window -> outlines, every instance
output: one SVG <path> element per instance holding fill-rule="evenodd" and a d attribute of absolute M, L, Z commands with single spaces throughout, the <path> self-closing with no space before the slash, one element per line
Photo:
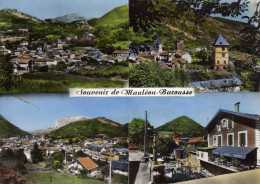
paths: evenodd
<path fill-rule="evenodd" d="M 218 132 L 222 131 L 221 130 L 221 126 L 219 125 L 216 126 Z"/>
<path fill-rule="evenodd" d="M 226 53 L 222 53 L 222 57 L 225 58 L 226 57 Z"/>
<path fill-rule="evenodd" d="M 231 127 L 233 130 L 234 126 L 234 121 L 231 121 Z"/>
<path fill-rule="evenodd" d="M 247 131 L 242 131 L 238 132 L 238 145 L 241 147 L 247 147 L 248 142 L 247 137 Z"/>
<path fill-rule="evenodd" d="M 222 51 L 225 51 L 227 49 L 224 47 L 222 47 Z"/>
<path fill-rule="evenodd" d="M 228 133 L 227 136 L 227 145 L 230 146 L 234 146 L 234 133 Z"/>
<path fill-rule="evenodd" d="M 217 138 L 217 146 L 220 147 L 222 146 L 222 135 L 218 135 Z"/>
<path fill-rule="evenodd" d="M 216 135 L 213 135 L 213 146 L 217 146 L 217 139 Z"/>
<path fill-rule="evenodd" d="M 221 122 L 223 128 L 228 128 L 228 119 L 222 119 Z"/>

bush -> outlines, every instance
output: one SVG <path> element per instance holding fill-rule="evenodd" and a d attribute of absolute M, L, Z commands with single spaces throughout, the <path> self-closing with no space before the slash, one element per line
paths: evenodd
<path fill-rule="evenodd" d="M 52 168 L 57 169 L 58 169 L 62 168 L 62 164 L 64 159 L 65 159 L 65 154 L 62 150 L 61 152 L 55 152 L 51 157 L 51 162 Z"/>
<path fill-rule="evenodd" d="M 32 152 L 31 150 L 31 155 L 32 161 L 33 163 L 37 163 L 43 161 L 43 158 L 41 150 L 38 148 L 38 144 L 36 143 L 35 143 Z"/>
<path fill-rule="evenodd" d="M 189 83 L 189 79 L 184 71 L 180 70 L 163 69 L 156 63 L 152 63 L 148 62 L 150 63 L 143 63 L 139 65 L 134 65 L 134 66 L 130 68 L 129 74 L 129 78 L 130 86 L 135 87 L 163 87 L 167 86 L 172 87 L 181 87 L 186 85 Z"/>

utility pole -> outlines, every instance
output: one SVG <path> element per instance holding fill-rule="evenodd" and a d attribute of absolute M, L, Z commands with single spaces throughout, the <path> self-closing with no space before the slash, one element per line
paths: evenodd
<path fill-rule="evenodd" d="M 155 164 L 156 164 L 157 159 L 156 156 L 156 135 L 154 132 L 153 137 L 153 160 L 151 166 L 151 173 L 150 178 L 151 176 L 150 180 L 152 184 L 154 181 L 153 173 Z"/>
<path fill-rule="evenodd" d="M 109 164 L 109 179 L 108 183 L 111 184 L 112 184 L 112 162 L 110 159 Z"/>
<path fill-rule="evenodd" d="M 156 154 L 156 134 L 154 134 L 153 137 L 153 162 L 155 163 L 157 161 Z"/>
<path fill-rule="evenodd" d="M 146 148 L 147 150 L 146 144 L 147 144 L 146 140 L 147 134 L 147 120 L 148 122 L 147 117 L 147 113 L 149 112 L 145 111 L 145 116 L 144 131 L 144 157 L 145 159 L 147 155 L 147 151 Z"/>

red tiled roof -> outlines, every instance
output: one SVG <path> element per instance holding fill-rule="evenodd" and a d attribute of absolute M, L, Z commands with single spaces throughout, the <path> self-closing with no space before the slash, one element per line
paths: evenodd
<path fill-rule="evenodd" d="M 190 139 L 189 138 L 188 144 L 196 144 L 205 142 L 203 138 L 204 137 L 194 137 Z"/>
<path fill-rule="evenodd" d="M 87 157 L 80 157 L 78 160 L 83 167 L 89 171 L 96 169 L 98 167 L 96 163 L 91 159 Z"/>

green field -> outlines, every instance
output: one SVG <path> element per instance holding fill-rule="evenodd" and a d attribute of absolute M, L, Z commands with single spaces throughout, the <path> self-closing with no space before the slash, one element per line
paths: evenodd
<path fill-rule="evenodd" d="M 94 24 L 96 26 L 116 26 L 123 23 L 128 22 L 128 17 L 129 19 L 128 12 L 128 6 L 126 5 L 115 8 L 100 18 L 95 20 L 94 20 L 92 24 Z"/>
<path fill-rule="evenodd" d="M 76 176 L 71 176 L 65 175 L 58 173 L 53 172 L 51 173 L 37 173 L 29 175 L 26 177 L 28 182 L 28 184 L 102 184 L 105 182 L 98 180 L 85 178 L 81 178 Z"/>
<path fill-rule="evenodd" d="M 22 80 L 17 82 L 16 83 L 15 87 L 14 87 L 9 90 L 8 91 L 2 88 L 0 88 L 0 94 L 11 94 L 32 93 L 67 93 L 69 88 L 95 88 L 118 87 L 122 87 L 125 85 L 124 81 L 100 78 L 95 79 L 82 76 L 75 75 L 47 73 L 35 73 L 33 74 L 28 74 L 24 75 Z"/>

